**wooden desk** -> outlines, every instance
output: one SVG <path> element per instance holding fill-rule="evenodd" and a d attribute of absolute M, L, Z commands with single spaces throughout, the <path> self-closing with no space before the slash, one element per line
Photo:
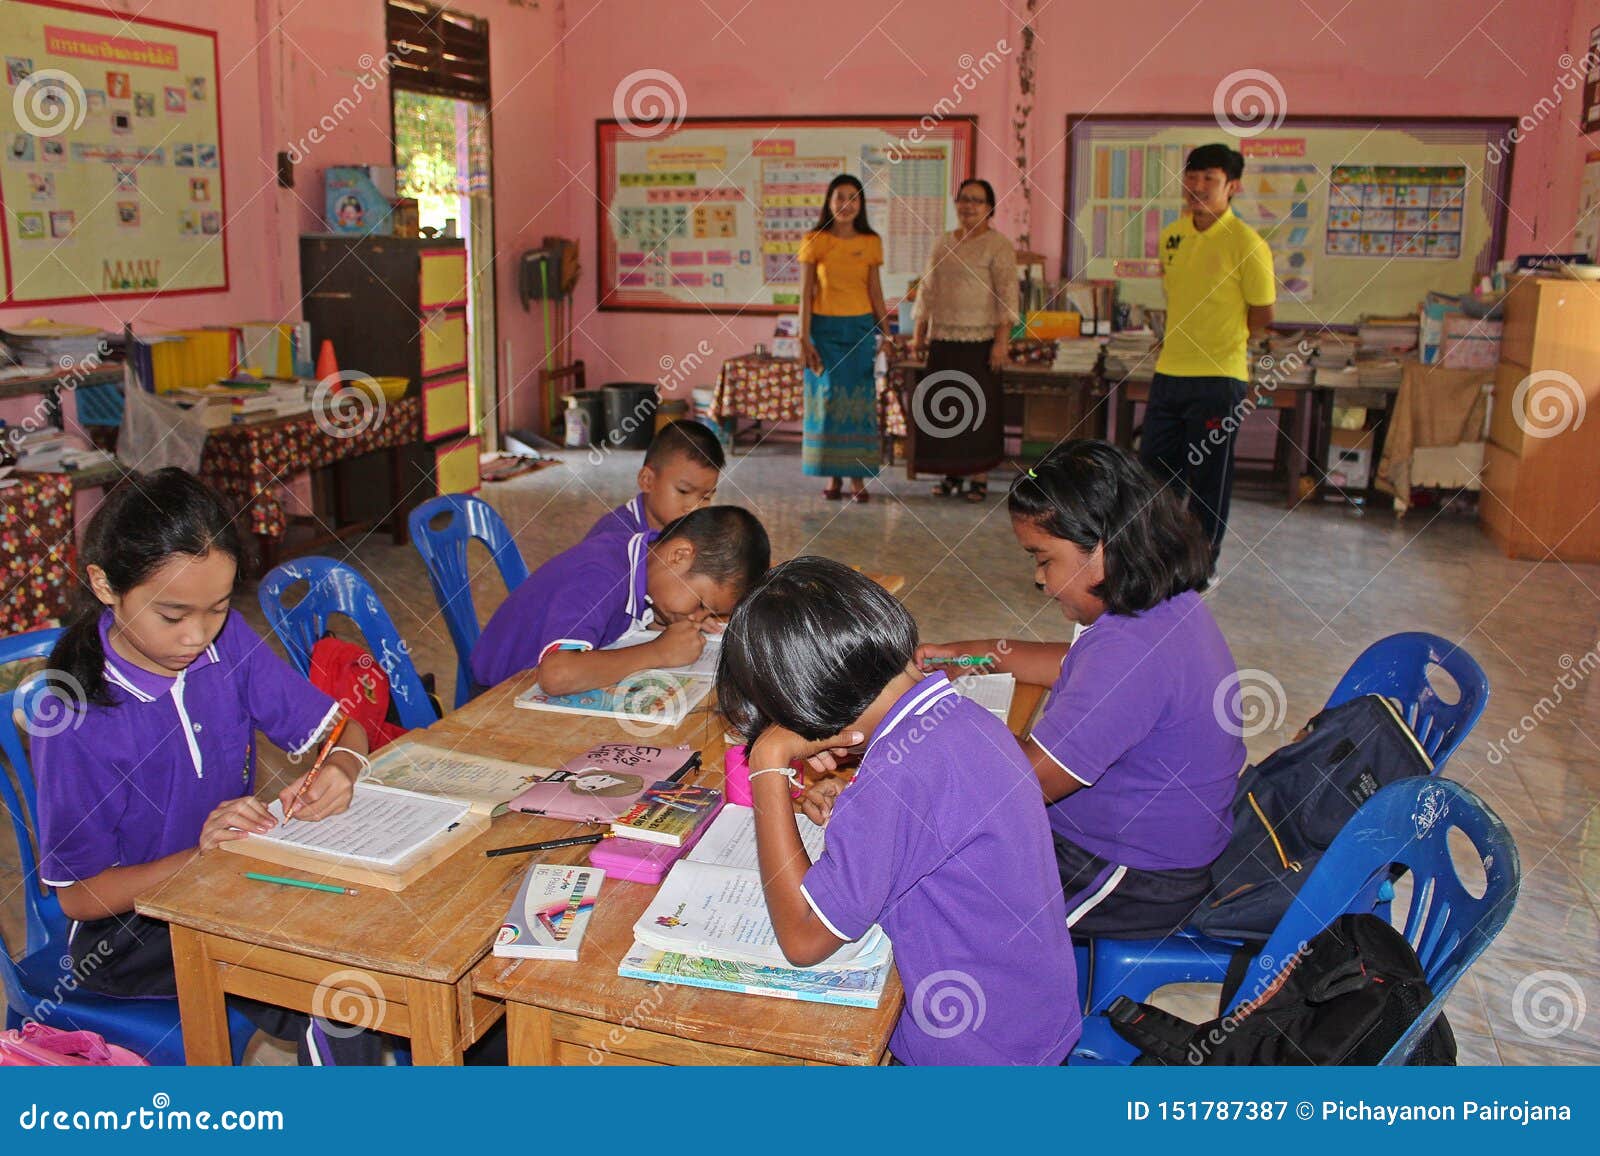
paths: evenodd
<path fill-rule="evenodd" d="M 510 1063 L 515 1065 L 582 1064 L 828 1064 L 882 1064 L 905 998 L 897 976 L 892 974 L 877 1009 L 853 1008 L 647 982 L 617 976 L 616 967 L 633 943 L 633 926 L 656 891 L 652 886 L 607 880 L 577 964 L 487 957 L 473 972 L 473 994 L 501 998 L 506 1004 Z M 1018 685 L 1009 721 L 1014 731 L 1024 732 L 1043 696 L 1044 687 Z M 720 733 L 713 733 L 703 752 L 709 772 L 701 781 L 720 781 L 723 748 Z M 582 862 L 586 848 L 576 852 L 551 861 Z"/>

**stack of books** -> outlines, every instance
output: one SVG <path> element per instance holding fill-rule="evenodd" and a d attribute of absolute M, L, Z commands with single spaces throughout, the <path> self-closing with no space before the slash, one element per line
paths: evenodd
<path fill-rule="evenodd" d="M 1156 337 L 1151 329 L 1126 330 L 1113 334 L 1105 346 L 1105 370 L 1107 378 L 1114 382 L 1133 380 L 1149 380 L 1153 377 L 1156 360 L 1154 349 Z"/>
<path fill-rule="evenodd" d="M 172 402 L 201 420 L 208 429 L 225 427 L 233 423 L 271 420 L 310 412 L 311 406 L 304 383 L 295 381 L 252 384 L 226 382 L 168 391 L 166 395 Z"/>
<path fill-rule="evenodd" d="M 675 864 L 649 907 L 634 925 L 635 942 L 618 967 L 618 974 L 630 978 L 814 1002 L 876 1008 L 881 998 L 892 960 L 892 946 L 878 926 L 819 965 L 800 969 L 787 964 L 767 913 L 756 854 L 753 813 L 748 807 L 725 806 L 689 856 Z M 802 842 L 813 859 L 822 852 L 823 829 L 798 816 Z"/>
<path fill-rule="evenodd" d="M 1398 317 L 1385 317 L 1369 316 L 1361 318 L 1357 335 L 1361 352 L 1395 355 L 1417 350 L 1419 339 L 1418 320 L 1415 314 Z"/>
<path fill-rule="evenodd" d="M 1057 372 L 1091 374 L 1097 367 L 1102 347 L 1101 342 L 1093 338 L 1081 338 L 1075 340 L 1065 339 L 1057 340 L 1055 358 L 1052 368 Z"/>
<path fill-rule="evenodd" d="M 0 330 L 0 335 L 20 365 L 48 372 L 62 372 L 93 357 L 103 356 L 110 351 L 111 335 L 94 326 L 59 323 L 41 319 L 10 329 Z"/>
<path fill-rule="evenodd" d="M 1270 334 L 1263 351 L 1252 356 L 1250 365 L 1252 378 L 1257 381 L 1268 381 L 1281 385 L 1312 385 L 1316 361 L 1316 339 L 1312 335 L 1295 332 Z"/>

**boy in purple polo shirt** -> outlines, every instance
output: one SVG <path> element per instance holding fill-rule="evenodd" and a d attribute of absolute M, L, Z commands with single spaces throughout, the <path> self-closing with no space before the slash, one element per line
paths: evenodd
<path fill-rule="evenodd" d="M 601 516 L 584 536 L 588 539 L 603 534 L 630 535 L 647 531 L 660 532 L 665 525 L 712 502 L 726 458 L 722 444 L 708 427 L 696 421 L 681 419 L 668 423 L 655 433 L 637 476 L 639 491 L 631 500 Z"/>
<path fill-rule="evenodd" d="M 253 796 L 256 729 L 295 756 L 309 751 L 334 722 L 338 706 L 279 659 L 230 607 L 241 549 L 233 518 L 216 493 L 179 469 L 166 469 L 117 489 L 91 521 L 83 549 L 88 587 L 97 601 L 75 619 L 53 650 L 49 663 L 61 712 L 30 729 L 38 792 L 40 873 L 73 923 L 68 942 L 79 984 L 112 996 L 176 996 L 168 926 L 133 911 L 135 896 L 156 889 L 197 855 L 276 824 L 266 807 Z M 248 1001 L 229 1001 L 271 1036 L 298 1041 L 302 1062 L 377 1063 L 382 1042 L 371 1032 L 327 1032 L 322 1021 Z M 297 820 L 315 821 L 346 810 L 368 744 L 362 728 L 353 721 L 313 782 L 302 775 L 279 796 Z"/>
<path fill-rule="evenodd" d="M 1242 729 L 1228 689 L 1237 672 L 1229 647 L 1199 594 L 1206 586 L 1212 556 L 1196 520 L 1133 457 L 1100 441 L 1067 441 L 1013 485 L 1009 500 L 1014 532 L 1035 566 L 1036 582 L 1081 629 L 1072 645 L 987 639 L 922 647 L 919 661 L 985 653 L 998 658 L 993 668 L 1033 683 L 1054 683 L 1046 708 L 1024 747 L 1047 800 L 1069 923 L 1076 935 L 1121 938 L 1160 937 L 1184 925 L 1210 886 L 1210 866 L 1229 840 L 1234 786 L 1245 759 Z"/>
<path fill-rule="evenodd" d="M 1080 1034 L 1075 969 L 1062 895 L 1036 780 L 1013 735 L 985 709 L 958 695 L 944 674 L 921 675 L 910 663 L 917 644 L 915 623 L 900 603 L 875 583 L 839 562 L 802 557 L 775 568 L 736 610 L 724 637 L 717 689 L 722 710 L 752 742 L 749 755 L 759 860 L 770 918 L 785 956 L 799 967 L 819 963 L 878 924 L 890 938 L 907 1003 L 890 1043 L 895 1059 L 908 1064 L 1061 1064 Z M 841 792 L 834 778 L 808 798 L 807 809 L 828 827 L 824 853 L 811 865 L 798 836 L 789 789 L 790 762 L 809 757 L 815 770 L 829 771 L 870 734 L 855 780 Z"/>
<path fill-rule="evenodd" d="M 670 523 L 652 544 L 646 535 L 595 534 L 546 562 L 513 591 L 492 616 L 472 654 L 473 676 L 486 687 L 536 667 L 541 688 L 550 694 L 568 694 L 608 686 L 640 670 L 688 665 L 700 656 L 706 631 L 713 631 L 770 563 L 770 544 L 756 517 L 737 506 L 701 508 Z M 603 649 L 634 626 L 659 626 L 661 635 L 652 642 L 615 650 Z"/>

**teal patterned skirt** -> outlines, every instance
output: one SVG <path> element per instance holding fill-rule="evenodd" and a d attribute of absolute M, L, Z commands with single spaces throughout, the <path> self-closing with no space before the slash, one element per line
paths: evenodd
<path fill-rule="evenodd" d="M 814 315 L 811 320 L 811 341 L 824 365 L 822 374 L 805 371 L 802 461 L 804 474 L 827 477 L 869 478 L 878 475 L 882 449 L 878 429 L 874 366 L 877 347 L 877 327 L 872 313 L 853 316 Z"/>

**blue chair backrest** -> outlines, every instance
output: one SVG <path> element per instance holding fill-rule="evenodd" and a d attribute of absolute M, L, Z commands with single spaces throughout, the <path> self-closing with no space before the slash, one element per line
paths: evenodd
<path fill-rule="evenodd" d="M 4 716 L 0 724 L 0 791 L 17 840 L 23 883 L 26 944 L 20 956 L 32 956 L 52 941 L 65 945 L 67 922 L 51 889 L 41 887 L 33 840 L 36 830 L 37 797 L 30 762 L 14 719 L 23 718 L 30 734 L 41 733 L 40 727 L 54 727 L 69 718 L 62 712 L 82 705 L 69 703 L 50 690 L 44 679 L 34 672 L 0 697 Z M 48 656 L 62 632 L 51 628 L 0 639 L 0 675 L 9 683 L 14 671 L 6 669 L 14 664 Z"/>
<path fill-rule="evenodd" d="M 387 675 L 401 724 L 408 728 L 423 728 L 439 720 L 405 645 L 385 608 L 365 579 L 351 567 L 322 556 L 306 556 L 279 564 L 259 582 L 258 596 L 264 615 L 295 667 L 309 679 L 312 648 L 328 631 L 330 619 L 341 614 L 355 623 L 368 650 Z M 285 605 L 285 598 L 302 582 L 307 588 L 292 605 Z"/>
<path fill-rule="evenodd" d="M 418 505 L 409 516 L 410 536 L 423 561 L 458 657 L 456 706 L 464 705 L 477 691 L 470 672 L 470 655 L 482 632 L 472 595 L 468 548 L 473 538 L 486 545 L 509 592 L 516 589 L 528 576 L 528 568 L 504 521 L 488 503 L 471 495 L 443 495 Z"/>
<path fill-rule="evenodd" d="M 1403 1064 L 1438 1015 L 1453 986 L 1502 929 L 1511 914 L 1520 886 L 1520 861 L 1515 842 L 1505 825 L 1473 792 L 1449 779 L 1414 777 L 1391 783 L 1369 799 L 1339 833 L 1298 893 L 1297 898 L 1247 972 L 1230 1012 L 1265 987 L 1287 959 L 1344 913 L 1372 913 L 1395 865 L 1410 873 L 1412 894 L 1402 930 L 1418 956 L 1434 998 L 1385 1057 L 1383 1064 Z M 1475 898 L 1464 885 L 1451 856 L 1448 835 L 1456 827 L 1470 841 L 1482 866 L 1486 888 Z"/>
<path fill-rule="evenodd" d="M 1387 637 L 1372 644 L 1358 657 L 1334 689 L 1326 705 L 1332 707 L 1365 694 L 1380 694 L 1392 700 L 1434 763 L 1436 774 L 1471 730 L 1487 704 L 1490 688 L 1485 672 L 1466 650 L 1434 635 L 1421 632 L 1404 632 Z M 1429 679 L 1430 665 L 1443 667 L 1459 689 L 1458 701 L 1445 702 Z"/>

